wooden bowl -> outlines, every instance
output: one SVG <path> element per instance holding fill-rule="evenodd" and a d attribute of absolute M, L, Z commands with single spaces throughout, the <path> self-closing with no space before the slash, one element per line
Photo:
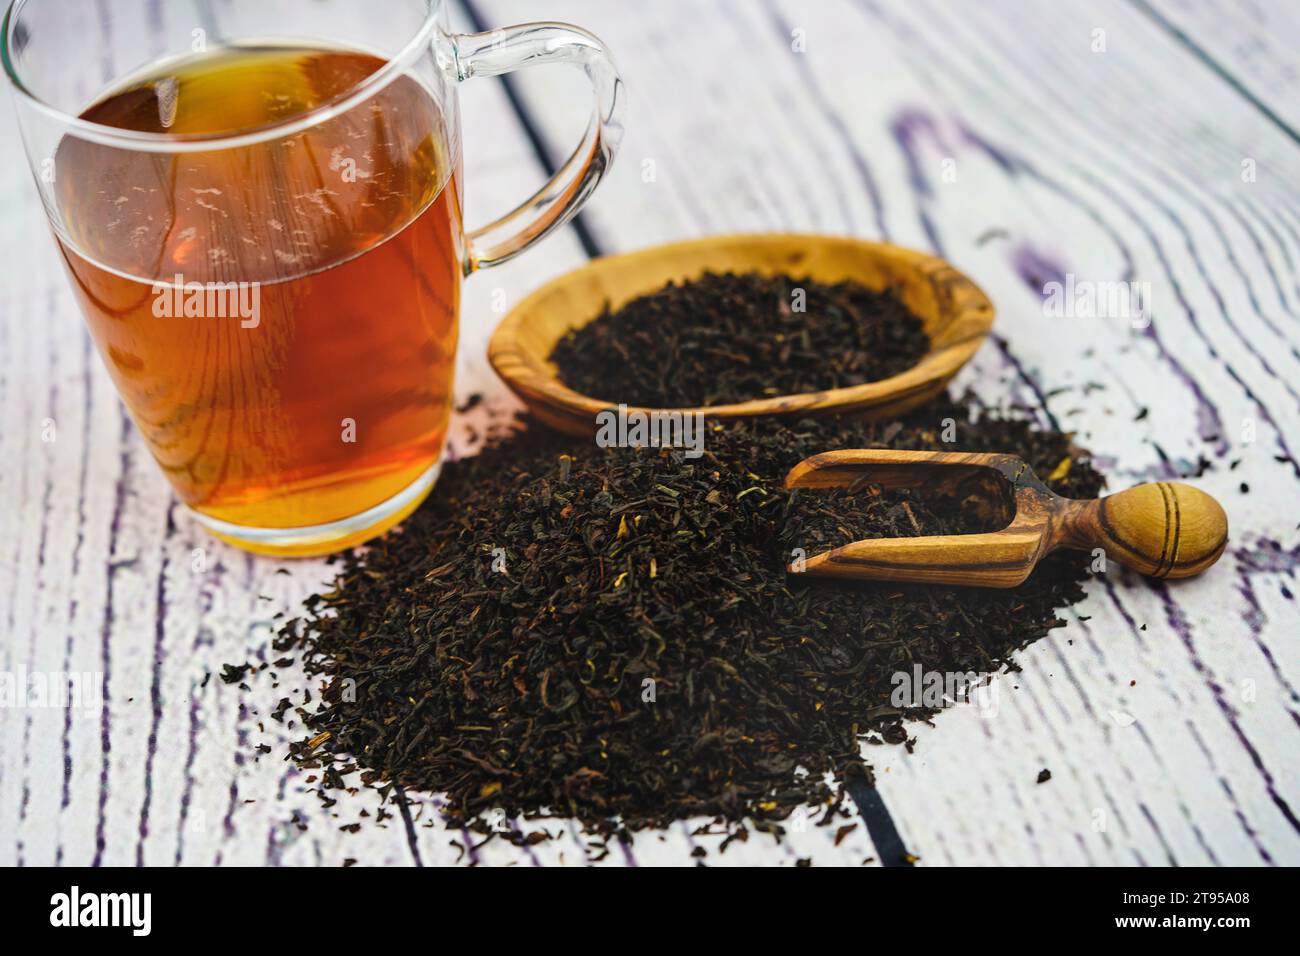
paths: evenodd
<path fill-rule="evenodd" d="M 700 411 L 717 420 L 771 415 L 797 417 L 850 413 L 879 418 L 899 415 L 935 397 L 973 356 L 993 326 L 994 310 L 988 298 L 973 282 L 941 259 L 891 245 L 841 237 L 793 234 L 760 234 L 716 237 L 654 247 L 637 252 L 601 258 L 556 279 L 529 296 L 502 321 L 489 342 L 489 359 L 500 376 L 542 423 L 576 436 L 594 435 L 596 414 L 618 405 L 618 396 L 583 396 L 562 384 L 549 357 L 563 335 L 598 318 L 607 305 L 614 310 L 632 299 L 659 289 L 669 282 L 696 279 L 705 271 L 783 274 L 825 282 L 853 280 L 873 289 L 896 288 L 909 309 L 923 321 L 933 347 L 912 369 L 889 378 L 857 386 L 774 397 L 734 404 L 674 409 L 688 414 Z M 668 409 L 632 409 L 646 412 Z"/>

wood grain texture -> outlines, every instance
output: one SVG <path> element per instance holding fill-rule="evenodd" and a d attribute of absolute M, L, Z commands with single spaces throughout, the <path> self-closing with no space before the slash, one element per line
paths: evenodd
<path fill-rule="evenodd" d="M 459 393 L 487 398 L 460 421 L 459 454 L 488 420 L 517 406 L 486 365 L 486 337 L 512 303 L 589 257 L 693 237 L 768 230 L 846 234 L 931 251 L 968 273 L 998 305 L 998 331 L 957 381 L 991 404 L 1014 403 L 1070 431 L 1102 458 L 1115 486 L 1191 476 L 1226 505 L 1234 540 L 1217 568 L 1193 582 L 1151 583 L 1117 569 L 1097 580 L 1064 629 L 1022 654 L 1023 673 L 1000 680 L 997 713 L 958 707 L 917 730 L 917 748 L 873 748 L 880 793 L 920 864 L 1300 864 L 1297 659 L 1295 438 L 1300 420 L 1300 152 L 1290 137 L 1179 40 L 1131 2 L 938 2 L 674 2 L 474 0 L 486 25 L 563 18 L 592 29 L 613 48 L 632 97 L 624 154 L 577 231 L 564 229 L 532 253 L 466 283 Z M 300 864 L 569 864 L 589 861 L 584 844 L 565 823 L 509 825 L 552 832 L 557 839 L 523 850 L 499 840 L 478 847 L 440 821 L 436 798 L 413 795 L 407 812 L 353 834 L 338 830 L 374 804 L 363 794 L 326 812 L 280 754 L 294 731 L 266 718 L 282 693 L 260 683 L 249 696 L 204 677 L 225 663 L 268 657 L 272 619 L 330 580 L 326 564 L 255 561 L 212 541 L 179 510 L 123 413 L 85 335 L 50 241 L 6 105 L 0 128 L 0 494 L 0 668 L 104 673 L 106 702 L 88 710 L 0 708 L 0 863 Z M 522 114 L 490 83 L 464 87 L 468 218 L 478 225 L 516 205 L 544 177 L 536 146 L 560 163 L 586 116 L 585 79 L 536 70 L 516 87 Z M 1143 331 L 1122 320 L 1046 316 L 1042 285 L 1066 277 L 1151 282 L 1155 318 Z M 861 826 L 837 846 L 830 832 L 811 826 L 778 847 L 764 837 L 733 845 L 718 863 L 857 863 L 880 854 Z M 613 847 L 601 864 L 687 863 L 695 846 L 717 846 L 694 822 Z M 1256 60 L 1264 78 L 1285 72 L 1295 46 L 1280 31 Z M 1183 18 L 1179 26 L 1208 50 L 1235 14 L 1225 3 L 1210 32 Z M 1283 88 L 1236 73 L 1284 116 Z M 160 3 L 161 16 L 188 16 L 184 4 Z M 1242 159 L 1256 159 L 1257 180 L 1242 181 Z M 1092 52 L 1093 30 L 1106 30 L 1106 53 Z M 41 440 L 45 420 L 57 423 L 57 440 Z"/>
<path fill-rule="evenodd" d="M 1283 637 L 1297 616 L 1291 592 L 1297 541 L 1279 506 L 1296 495 L 1288 438 L 1295 434 L 1296 219 L 1289 185 L 1300 171 L 1292 142 L 1131 3 L 986 3 L 977 17 L 954 3 L 853 2 L 627 6 L 556 0 L 546 14 L 583 22 L 612 45 L 627 76 L 632 103 L 623 160 L 586 218 L 601 251 L 614 252 L 687 236 L 768 229 L 844 232 L 934 251 L 956 264 L 990 294 L 1000 313 L 993 349 L 982 352 L 959 380 L 994 405 L 1009 401 L 1069 430 L 1100 455 L 1116 486 L 1194 475 L 1202 454 L 1214 468 L 1198 480 L 1226 505 L 1235 541 L 1217 573 L 1184 584 L 1152 585 L 1118 570 L 1098 581 L 1067 629 L 1024 653 L 1025 674 L 1003 685 L 1002 707 L 994 720 L 957 709 L 919 731 L 916 753 L 872 750 L 882 793 L 908 844 L 927 863 L 1275 863 L 1299 858 L 1293 810 L 1300 788 L 1293 756 L 1296 662 Z M 1059 319 L 1044 314 L 1043 283 L 1067 276 L 1151 282 L 1156 314 L 1145 331 L 1121 319 Z M 537 77 L 520 95 L 558 150 L 568 139 L 565 78 Z M 530 15 L 529 4 L 502 1 L 479 5 L 491 21 Z M 1240 160 L 1249 154 L 1267 174 L 1243 183 Z M 664 859 L 653 838 L 633 844 L 637 858 Z M 1107 30 L 1107 53 L 1090 50 L 1096 28 Z M 1033 784 L 1043 765 L 1054 769 L 1052 784 Z M 794 30 L 802 30 L 806 53 L 792 53 Z"/>
<path fill-rule="evenodd" d="M 861 488 L 871 484 L 882 489 L 913 489 L 970 504 L 981 503 L 992 524 L 1006 523 L 1000 530 L 969 534 L 869 539 L 852 542 L 791 565 L 792 572 L 852 580 L 908 582 L 987 587 L 1013 587 L 1025 582 L 1042 558 L 1061 548 L 1093 551 L 1118 564 L 1155 578 L 1186 578 L 1201 573 L 1220 558 L 1228 542 L 1228 521 L 1220 504 L 1210 495 L 1186 484 L 1171 482 L 1146 483 L 1096 500 L 1067 499 L 1053 493 L 1024 461 L 1014 455 L 902 451 L 883 449 L 841 449 L 818 454 L 796 465 L 786 477 L 786 488 Z"/>
<path fill-rule="evenodd" d="M 993 306 L 977 286 L 943 260 L 890 245 L 828 235 L 766 233 L 752 236 L 728 236 L 661 245 L 631 253 L 597 259 L 585 267 L 560 276 L 525 299 L 501 323 L 489 343 L 489 360 L 503 380 L 538 418 L 550 426 L 579 437 L 593 436 L 598 413 L 621 404 L 617 396 L 585 396 L 563 385 L 549 356 L 563 336 L 611 310 L 668 285 L 699 278 L 704 272 L 757 272 L 767 275 L 785 274 L 832 284 L 850 279 L 877 290 L 894 289 L 923 323 L 932 347 L 913 368 L 889 378 L 856 386 L 724 405 L 670 409 L 629 408 L 629 413 L 672 411 L 723 419 L 851 413 L 876 418 L 899 415 L 936 397 L 977 351 L 993 326 Z"/>
<path fill-rule="evenodd" d="M 1300 9 L 1285 0 L 1249 0 L 1243 3 L 1220 3 L 1213 0 L 1134 0 L 1139 9 L 1165 28 L 1196 58 L 1288 134 L 1300 141 L 1300 42 Z"/>

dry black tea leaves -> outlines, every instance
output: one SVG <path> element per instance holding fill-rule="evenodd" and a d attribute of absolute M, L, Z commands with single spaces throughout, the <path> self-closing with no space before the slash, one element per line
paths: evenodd
<path fill-rule="evenodd" d="M 865 384 L 906 371 L 926 354 L 930 344 L 921 323 L 892 291 L 876 292 L 852 281 L 830 284 L 786 276 L 707 273 L 697 280 L 671 285 L 631 301 L 563 337 L 551 356 L 564 383 L 578 392 L 609 402 L 650 407 L 708 406 Z"/>
<path fill-rule="evenodd" d="M 333 590 L 309 602 L 309 615 L 286 626 L 276 650 L 298 652 L 324 692 L 306 714 L 306 736 L 293 750 L 298 761 L 319 770 L 324 794 L 359 769 L 366 784 L 445 794 L 445 816 L 486 833 L 491 817 L 567 815 L 598 833 L 657 826 L 699 815 L 775 830 L 797 808 L 817 807 L 828 825 L 840 798 L 825 778 L 870 773 L 859 754 L 863 742 L 906 742 L 905 721 L 932 716 L 934 707 L 896 705 L 892 697 L 899 672 L 993 673 L 1013 666 L 1012 654 L 1061 624 L 1055 611 L 1083 597 L 1084 555 L 1052 555 L 1023 586 L 1009 591 L 825 582 L 787 576 L 786 564 L 797 547 L 810 554 L 852 536 L 963 531 L 984 519 L 964 513 L 962 503 L 864 488 L 853 494 L 788 493 L 781 484 L 787 469 L 810 454 L 839 446 L 1006 451 L 1021 455 L 1043 475 L 1074 454 L 1066 435 L 1035 430 L 1023 421 L 986 415 L 943 401 L 894 425 L 838 421 L 710 426 L 706 454 L 694 462 L 664 449 L 605 449 L 540 431 L 528 431 L 448 467 L 433 497 L 402 529 L 345 560 Z M 1052 485 L 1067 496 L 1092 496 L 1102 484 L 1099 475 L 1078 458 Z M 962 423 L 955 445 L 943 445 L 933 425 L 948 416 Z"/>

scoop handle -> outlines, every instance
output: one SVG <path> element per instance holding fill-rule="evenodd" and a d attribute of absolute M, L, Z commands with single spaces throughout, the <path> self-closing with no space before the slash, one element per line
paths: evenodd
<path fill-rule="evenodd" d="M 1089 550 L 1102 547 L 1108 559 L 1151 577 L 1180 579 L 1197 575 L 1216 562 L 1223 552 L 1228 541 L 1228 520 L 1223 508 L 1214 497 L 1192 486 L 1174 482 L 1160 482 L 1139 485 L 1113 495 L 1088 501 L 1065 501 L 1062 518 L 1056 525 L 1053 546 Z"/>

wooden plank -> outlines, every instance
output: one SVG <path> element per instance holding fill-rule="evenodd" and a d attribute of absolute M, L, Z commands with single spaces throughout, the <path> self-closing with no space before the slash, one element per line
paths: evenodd
<path fill-rule="evenodd" d="M 975 276 L 999 303 L 1003 349 L 982 356 L 967 379 L 989 401 L 1022 401 L 1074 429 L 1097 451 L 1117 461 L 1116 484 L 1187 469 L 1204 453 L 1219 466 L 1202 481 L 1228 502 L 1238 540 L 1250 554 L 1277 530 L 1276 503 L 1295 491 L 1288 439 L 1295 423 L 1295 220 L 1286 189 L 1300 160 L 1288 138 L 1150 19 L 1126 5 L 1002 3 L 975 18 L 944 4 L 720 4 L 705 10 L 663 3 L 639 12 L 560 0 L 551 15 L 585 24 L 611 43 L 628 78 L 632 108 L 624 163 L 590 212 L 595 233 L 617 249 L 699 233 L 770 228 L 840 229 L 941 251 Z M 1107 576 L 1080 613 L 1093 617 L 1026 654 L 1026 675 L 1007 689 L 996 721 L 963 710 L 944 716 L 911 758 L 896 750 L 875 753 L 886 800 L 918 854 L 955 862 L 1261 862 L 1296 859 L 1293 693 L 1295 661 L 1282 643 L 1296 616 L 1286 597 L 1251 617 L 1247 591 L 1280 597 L 1292 570 L 1284 560 L 1267 571 L 1226 568 L 1200 582 L 1164 590 L 1118 574 Z M 1088 281 L 1137 279 L 1151 283 L 1156 322 L 1146 333 L 1112 320 L 1050 321 L 1043 313 L 1041 286 L 1066 271 Z M 561 88 L 543 79 L 527 87 L 529 109 L 545 119 L 564 101 Z M 484 4 L 499 21 L 527 15 L 525 4 L 505 0 Z M 1276 174 L 1245 184 L 1238 174 L 1246 156 Z M 1241 682 L 1254 680 L 1258 696 L 1248 707 L 1241 699 Z M 1097 27 L 1108 30 L 1105 54 L 1090 50 Z M 656 182 L 639 181 L 644 159 L 655 160 Z M 1034 784 L 1040 765 L 1055 767 L 1053 784 Z M 1245 422 L 1255 423 L 1258 440 L 1241 442 Z M 807 53 L 790 50 L 797 29 Z"/>
<path fill-rule="evenodd" d="M 387 865 L 415 862 L 405 828 L 398 818 L 353 836 L 336 829 L 376 805 L 364 795 L 333 820 L 306 791 L 302 774 L 279 764 L 287 738 L 265 714 L 279 697 L 242 696 L 209 676 L 224 664 L 267 654 L 272 615 L 293 610 L 332 576 L 325 563 L 256 561 L 211 539 L 178 507 L 121 406 L 83 327 L 52 242 L 30 240 L 48 232 L 18 139 L 6 135 L 0 189 L 7 270 L 0 292 L 4 457 L 0 485 L 14 506 L 0 510 L 8 550 L 0 567 L 4 670 L 107 672 L 107 702 L 88 710 L 0 708 L 0 824 L 0 863 L 210 864 L 229 863 L 339 864 L 346 858 Z M 496 86 L 485 83 L 466 87 L 470 222 L 484 221 L 525 197 L 526 182 L 542 180 L 542 171 Z M 458 423 L 463 447 L 469 428 L 512 407 L 483 358 L 498 302 L 510 302 L 550 273 L 582 262 L 583 255 L 572 235 L 558 235 L 544 247 L 551 261 L 528 256 L 466 289 L 464 335 L 457 390 L 460 399 L 493 388 L 485 407 Z M 421 855 L 428 864 L 457 858 L 444 839 L 429 837 Z M 252 747 L 264 739 L 278 745 L 274 755 L 255 761 Z M 57 442 L 41 442 L 45 419 L 55 422 Z M 186 17 L 185 10 L 164 6 L 161 15 Z M 293 823 L 295 812 L 310 823 L 305 833 Z M 207 24 L 221 15 L 221 4 L 211 4 Z"/>
<path fill-rule="evenodd" d="M 1212 0 L 1133 0 L 1137 7 L 1171 33 L 1200 60 L 1280 127 L 1287 129 L 1295 140 L 1300 134 L 1300 14 L 1295 5 L 1284 0 L 1248 0 L 1242 3 L 1223 3 Z"/>
<path fill-rule="evenodd" d="M 1073 429 L 1115 465 L 1116 486 L 1212 460 L 1204 485 L 1224 499 L 1234 524 L 1234 554 L 1202 582 L 1161 588 L 1115 573 L 1100 581 L 1070 627 L 1026 652 L 1023 675 L 1001 681 L 996 717 L 961 708 L 918 730 L 918 751 L 873 750 L 885 801 L 922 863 L 1293 863 L 1300 855 L 1294 816 L 1300 789 L 1294 758 L 1296 532 L 1279 505 L 1296 497 L 1290 444 L 1297 421 L 1300 212 L 1289 193 L 1300 159 L 1288 136 L 1158 22 L 1133 5 L 997 3 L 976 17 L 945 3 L 618 4 L 553 0 L 545 15 L 586 25 L 609 42 L 628 78 L 633 106 L 623 158 L 588 214 L 594 241 L 611 251 L 713 232 L 788 228 L 853 233 L 941 251 L 983 284 L 999 305 L 1001 348 L 987 349 L 964 378 L 988 402 L 1019 401 Z M 265 716 L 279 696 L 264 678 L 245 696 L 204 675 L 267 649 L 273 614 L 292 610 L 330 576 L 324 563 L 256 561 L 209 539 L 174 503 L 90 348 L 51 244 L 30 240 L 45 227 L 16 138 L 0 140 L 0 245 L 9 268 L 0 292 L 0 488 L 13 506 L 0 510 L 0 614 L 4 670 L 108 671 L 108 703 L 88 711 L 0 709 L 0 863 L 400 864 L 467 862 L 429 798 L 412 795 L 411 822 L 339 832 L 375 803 L 364 795 L 325 812 L 280 755 L 289 736 Z M 495 83 L 464 87 L 468 217 L 475 224 L 510 207 L 543 173 L 526 135 Z M 489 396 L 465 427 L 512 407 L 482 357 L 497 311 L 586 255 L 570 230 L 513 263 L 467 284 L 457 394 Z M 1148 333 L 1106 318 L 1069 323 L 1043 315 L 1041 284 L 1066 272 L 1088 281 L 1151 281 L 1156 320 Z M 533 71 L 516 88 L 558 161 L 585 121 L 585 81 L 564 71 Z M 721 863 L 857 863 L 877 853 L 861 827 L 837 850 L 825 831 L 809 828 L 778 849 L 764 838 L 731 847 Z M 524 852 L 497 840 L 472 856 L 477 863 L 526 865 L 585 862 L 582 840 L 567 824 L 548 823 L 562 838 Z M 688 862 L 697 838 L 686 824 L 613 850 L 610 865 Z M 475 11 L 496 26 L 537 16 L 522 0 L 476 0 Z M 1270 50 L 1259 58 L 1284 71 L 1287 51 Z M 1242 159 L 1256 159 L 1258 178 L 1242 182 Z M 1106 29 L 1107 52 L 1091 52 L 1096 28 Z M 265 739 L 276 752 L 256 761 L 251 747 Z M 41 441 L 45 419 L 56 422 L 57 441 Z"/>
<path fill-rule="evenodd" d="M 1184 379 L 1184 406 L 1214 395 L 1222 441 L 1206 440 L 1207 451 L 1227 459 L 1240 454 L 1255 481 L 1285 493 L 1295 478 L 1292 464 L 1272 462 L 1269 452 L 1285 454 L 1296 407 L 1286 383 L 1292 376 L 1287 338 L 1276 333 L 1286 294 L 1271 285 L 1261 257 L 1237 257 L 1228 230 L 1249 228 L 1231 213 L 1237 185 L 1224 170 L 1206 150 L 1180 152 L 1173 131 L 1187 119 L 1162 120 L 1171 98 L 1155 95 L 1145 113 L 1125 104 L 1137 140 L 1118 149 L 1100 136 L 1103 123 L 1087 124 L 1088 117 L 1120 110 L 1124 97 L 1103 98 L 1102 84 L 1124 73 L 1156 93 L 1175 71 L 1150 52 L 1159 35 L 1143 36 L 1141 25 L 1121 22 L 1117 33 L 1137 40 L 1106 68 L 1106 80 L 1068 69 L 1072 59 L 1066 45 L 1040 50 L 1037 64 L 1003 79 L 998 95 L 1006 110 L 1014 115 L 1029 97 L 1014 97 L 1015 86 L 1043 78 L 1033 97 L 1042 107 L 1029 115 L 1036 124 L 1053 115 L 1078 120 L 1078 128 L 1059 129 L 1097 169 L 1114 168 L 1143 191 L 1125 202 L 1139 210 L 1124 217 L 1166 272 L 1162 279 L 1179 285 L 1184 324 L 1171 323 L 1163 309 L 1156 314 L 1161 354 L 1172 370 L 1195 368 L 1195 379 Z M 1181 713 L 1194 715 L 1180 734 L 1162 734 L 1149 749 L 1151 761 L 1168 761 L 1182 749 L 1191 761 L 1197 747 L 1213 746 L 1196 764 L 1174 768 L 1254 786 L 1253 812 L 1269 819 L 1276 838 L 1293 847 L 1294 772 L 1286 755 L 1287 707 L 1291 684 L 1285 673 L 1274 673 L 1272 708 L 1243 707 L 1233 684 L 1267 671 L 1271 643 L 1276 650 L 1287 626 L 1261 634 L 1235 622 L 1244 609 L 1232 592 L 1239 584 L 1222 574 L 1209 579 L 1176 601 L 1163 591 L 1150 595 L 1107 589 L 1122 619 L 1125 605 L 1138 622 L 1163 617 L 1165 649 L 1158 661 L 1174 673 L 1155 673 L 1170 699 L 1160 719 L 1178 722 Z M 1180 854 L 1167 849 L 1175 839 L 1150 822 L 1156 842 L 1144 853 L 1213 861 L 1217 839 L 1233 847 L 1228 859 L 1267 859 L 1246 825 L 1206 828 L 1202 810 L 1189 813 L 1171 800 L 1155 820 L 1185 818 L 1179 827 Z M 1230 107 L 1228 91 L 1209 89 L 1197 96 L 1198 104 L 1213 117 L 1221 106 L 1234 123 L 1222 132 L 1221 155 L 1249 131 L 1251 142 L 1275 151 L 1277 163 L 1294 168 L 1295 159 L 1281 140 Z M 1243 538 L 1272 534 L 1275 511 L 1267 500 L 1232 494 L 1237 473 L 1206 476 L 1229 502 Z M 1239 446 L 1239 423 L 1254 416 L 1273 419 L 1274 447 Z M 1147 441 L 1161 444 L 1178 432 L 1168 402 L 1154 403 Z M 1127 374 L 1117 368 L 1117 378 L 1131 388 L 1159 370 L 1137 368 Z M 971 38 L 968 49 L 987 43 L 1004 63 L 1012 59 L 985 31 Z M 1185 342 L 1206 354 L 1183 357 L 1175 345 Z M 1186 804 L 1195 807 L 1200 795 L 1189 785 L 1183 788 Z M 969 72 L 959 80 L 966 96 L 976 76 Z M 1068 109 L 1071 103 L 1102 104 L 1102 110 Z M 1056 79 L 1053 104 L 1041 88 Z M 1216 761 L 1236 765 L 1231 774 L 1215 766 Z M 1034 135 L 1030 129 L 1021 129 L 1017 141 Z M 1277 790 L 1282 778 L 1291 800 Z M 1186 657 L 1173 657 L 1180 642 Z M 1279 191 L 1274 182 L 1266 203 Z"/>

